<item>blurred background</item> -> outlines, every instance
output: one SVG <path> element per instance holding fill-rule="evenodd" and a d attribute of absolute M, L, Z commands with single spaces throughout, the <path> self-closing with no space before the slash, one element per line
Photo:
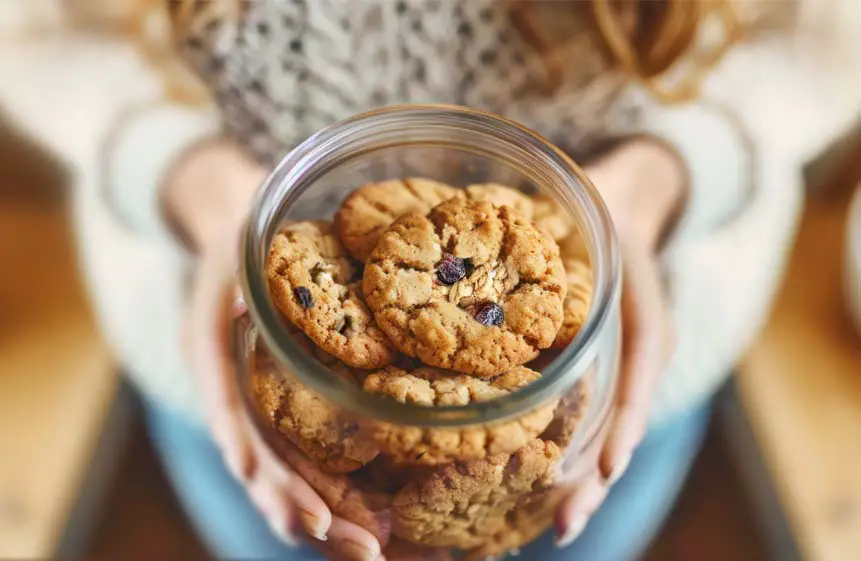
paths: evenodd
<path fill-rule="evenodd" d="M 17 85 L 1 78 L 4 70 L 16 55 L 16 45 L 42 41 L 61 51 L 59 37 L 88 28 L 115 28 L 137 4 L 123 0 L 84 1 L 71 19 L 61 3 L 38 0 L 0 0 L 0 261 L 3 265 L 0 277 L 0 558 L 74 557 L 96 559 L 204 558 L 208 557 L 181 512 L 142 427 L 136 398 L 123 382 L 107 346 L 99 334 L 82 287 L 70 224 L 69 179 L 89 156 L 87 122 L 99 120 L 100 100 L 74 106 L 68 125 L 51 127 L 69 143 L 81 142 L 81 162 L 58 157 L 44 138 L 22 129 L 4 106 L 5 94 Z M 786 278 L 767 326 L 719 397 L 719 412 L 675 510 L 646 558 L 650 560 L 751 560 L 861 561 L 861 340 L 854 330 L 844 295 L 848 265 L 849 206 L 861 176 L 861 136 L 856 132 L 831 147 L 809 170 L 806 207 Z M 58 80 L 55 93 L 72 96 Z"/>

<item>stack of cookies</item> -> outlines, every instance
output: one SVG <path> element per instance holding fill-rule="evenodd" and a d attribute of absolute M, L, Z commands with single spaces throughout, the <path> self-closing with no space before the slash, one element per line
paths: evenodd
<path fill-rule="evenodd" d="M 286 224 L 272 241 L 266 272 L 272 299 L 301 345 L 320 362 L 365 391 L 421 407 L 454 406 L 499 398 L 540 378 L 540 367 L 573 340 L 586 318 L 592 292 L 591 270 L 576 241 L 576 231 L 551 200 L 497 184 L 474 185 L 461 189 L 426 179 L 415 178 L 366 184 L 349 194 L 331 223 L 320 220 Z M 262 420 L 320 470 L 315 487 L 336 513 L 352 520 L 377 520 L 376 534 L 421 546 L 467 549 L 477 556 L 494 555 L 517 547 L 537 537 L 550 523 L 561 493 L 552 485 L 563 453 L 584 415 L 590 393 L 586 380 L 561 399 L 497 424 L 464 428 L 426 428 L 358 420 L 340 411 L 297 381 L 277 372 L 267 360 L 255 360 L 253 390 Z M 351 510 L 344 506 L 345 488 L 359 497 Z"/>

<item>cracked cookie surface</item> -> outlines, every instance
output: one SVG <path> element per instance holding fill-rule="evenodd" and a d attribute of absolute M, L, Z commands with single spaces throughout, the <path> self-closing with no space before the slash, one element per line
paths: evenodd
<path fill-rule="evenodd" d="M 334 218 L 335 228 L 341 240 L 351 255 L 362 262 L 366 261 L 376 244 L 380 235 L 394 220 L 408 213 L 426 214 L 431 208 L 444 201 L 458 195 L 459 190 L 446 184 L 423 178 L 408 178 L 401 180 L 390 180 L 366 184 L 352 192 L 344 201 Z"/>
<path fill-rule="evenodd" d="M 469 185 L 463 190 L 463 194 L 468 200 L 489 202 L 497 206 L 507 206 L 512 208 L 519 212 L 528 220 L 532 221 L 534 216 L 535 210 L 533 199 L 520 191 L 511 187 L 505 185 L 494 183 L 483 183 Z"/>
<path fill-rule="evenodd" d="M 327 471 L 334 473 L 347 473 L 357 470 L 374 459 L 379 452 L 372 439 L 361 431 L 358 423 L 342 415 L 328 402 L 290 376 L 282 376 L 273 370 L 262 369 L 253 373 L 252 388 L 257 405 L 269 425 L 284 436 Z"/>
<path fill-rule="evenodd" d="M 382 450 L 397 462 L 404 464 L 437 465 L 457 460 L 475 460 L 501 453 L 510 453 L 525 445 L 545 430 L 551 421 L 556 405 L 555 401 L 513 419 L 490 425 L 464 428 L 428 428 L 378 423 L 373 432 L 374 437 Z M 389 367 L 384 370 L 370 374 L 364 381 L 365 392 L 388 396 L 400 402 L 427 407 L 440 406 L 461 406 L 476 402 L 492 400 L 509 394 L 540 378 L 539 373 L 524 367 L 516 367 L 506 373 L 487 380 L 425 367 L 410 372 L 394 367 Z"/>
<path fill-rule="evenodd" d="M 539 194 L 533 197 L 533 214 L 531 218 L 535 225 L 545 231 L 554 239 L 560 242 L 570 236 L 574 230 L 574 225 L 571 220 L 559 206 L 554 199 L 548 196 Z"/>
<path fill-rule="evenodd" d="M 587 263 L 581 260 L 572 258 L 564 258 L 563 263 L 566 272 L 567 290 L 563 305 L 563 320 L 562 325 L 556 336 L 552 348 L 564 348 L 576 337 L 586 320 L 590 308 L 593 291 L 593 281 L 591 268 Z"/>
<path fill-rule="evenodd" d="M 437 205 L 425 216 L 410 214 L 399 218 L 384 232 L 366 264 L 363 282 L 364 292 L 379 326 L 399 350 L 432 366 L 487 377 L 502 373 L 535 357 L 539 350 L 551 346 L 562 323 L 562 304 L 566 291 L 565 274 L 556 243 L 511 207 L 498 207 L 486 201 L 472 201 L 456 198 Z"/>
<path fill-rule="evenodd" d="M 464 189 L 464 194 L 467 199 L 477 201 L 486 201 L 499 206 L 508 206 L 518 211 L 530 222 L 550 235 L 554 240 L 561 241 L 567 238 L 574 228 L 572 222 L 551 197 L 539 194 L 532 196 L 526 194 L 514 188 L 495 183 L 472 184 Z"/>
<path fill-rule="evenodd" d="M 309 221 L 287 225 L 273 238 L 267 266 L 267 276 L 273 301 L 282 314 L 323 350 L 351 367 L 371 369 L 386 366 L 396 359 L 397 353 L 375 322 L 362 297 L 360 278 L 362 266 L 349 256 L 327 222 Z"/>
<path fill-rule="evenodd" d="M 535 439 L 512 454 L 498 454 L 483 460 L 452 463 L 440 468 L 426 478 L 412 482 L 398 492 L 394 498 L 392 528 L 394 534 L 406 540 L 425 545 L 469 549 L 480 547 L 507 527 L 509 518 L 521 503 L 550 489 L 561 454 L 555 443 Z"/>
<path fill-rule="evenodd" d="M 534 541 L 549 530 L 554 521 L 557 509 L 565 498 L 567 490 L 563 488 L 551 488 L 543 491 L 529 494 L 518 501 L 516 507 L 506 513 L 505 522 L 501 529 L 491 536 L 482 544 L 469 552 L 463 561 L 482 561 L 504 555 Z"/>

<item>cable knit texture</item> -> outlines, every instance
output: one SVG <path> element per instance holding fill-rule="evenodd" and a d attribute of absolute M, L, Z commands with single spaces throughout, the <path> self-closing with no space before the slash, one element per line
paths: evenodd
<path fill-rule="evenodd" d="M 262 162 L 273 166 L 292 146 L 323 127 L 348 116 L 384 105 L 400 103 L 451 103 L 481 108 L 516 119 L 567 147 L 579 148 L 590 138 L 630 126 L 633 115 L 620 99 L 625 80 L 607 68 L 569 2 L 542 3 L 536 13 L 550 34 L 574 38 L 566 48 L 576 65 L 568 65 L 562 85 L 549 98 L 544 91 L 548 79 L 542 59 L 514 28 L 508 3 L 497 0 L 444 1 L 438 0 L 399 0 L 348 2 L 341 0 L 260 1 L 248 5 L 240 18 L 222 11 L 223 3 L 204 3 L 189 23 L 182 46 L 184 56 L 209 84 L 221 109 L 227 131 L 244 142 Z"/>

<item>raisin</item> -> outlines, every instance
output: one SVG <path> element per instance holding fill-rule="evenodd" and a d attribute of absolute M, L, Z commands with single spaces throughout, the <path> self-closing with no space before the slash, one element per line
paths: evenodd
<path fill-rule="evenodd" d="M 474 317 L 478 322 L 486 326 L 498 326 L 502 324 L 504 320 L 504 313 L 502 308 L 494 302 L 489 301 L 478 304 L 475 310 Z"/>
<path fill-rule="evenodd" d="M 364 271 L 364 264 L 360 261 L 354 258 L 350 257 L 348 259 L 352 270 L 352 274 L 349 281 L 350 283 L 355 282 L 362 279 Z"/>
<path fill-rule="evenodd" d="M 314 303 L 310 290 L 306 287 L 301 286 L 294 289 L 294 294 L 300 305 L 304 309 L 309 309 L 313 307 Z"/>
<path fill-rule="evenodd" d="M 466 275 L 466 268 L 464 260 L 453 255 L 449 254 L 444 254 L 442 259 L 439 263 L 437 269 L 437 277 L 439 281 L 446 285 L 452 285 L 464 278 Z"/>

